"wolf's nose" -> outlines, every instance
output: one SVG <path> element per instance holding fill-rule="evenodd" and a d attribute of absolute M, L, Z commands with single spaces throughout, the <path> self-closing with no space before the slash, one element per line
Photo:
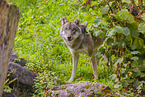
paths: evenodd
<path fill-rule="evenodd" d="M 67 37 L 69 41 L 71 40 L 71 36 L 70 36 L 68 37 Z"/>

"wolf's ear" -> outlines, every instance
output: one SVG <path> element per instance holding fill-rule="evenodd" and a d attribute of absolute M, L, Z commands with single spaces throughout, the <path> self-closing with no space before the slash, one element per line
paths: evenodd
<path fill-rule="evenodd" d="M 68 22 L 67 18 L 65 17 L 63 17 L 62 20 L 62 25 L 63 25 L 67 22 Z"/>
<path fill-rule="evenodd" d="M 80 20 L 79 19 L 75 19 L 74 21 L 76 25 L 80 25 Z"/>

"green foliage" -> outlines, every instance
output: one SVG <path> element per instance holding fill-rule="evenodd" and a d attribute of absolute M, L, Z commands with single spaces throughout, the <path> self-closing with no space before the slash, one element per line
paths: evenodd
<path fill-rule="evenodd" d="M 12 91 L 12 90 L 9 86 L 10 84 L 16 81 L 16 78 L 12 80 L 11 80 L 9 76 L 11 76 L 9 75 L 15 71 L 11 71 L 8 75 L 7 73 L 7 78 L 4 85 L 4 90 L 3 88 L 4 92 L 9 93 L 13 92 Z"/>
<path fill-rule="evenodd" d="M 61 84 L 68 80 L 71 74 L 72 67 L 71 56 L 70 52 L 61 38 L 59 34 L 59 30 L 61 26 L 61 18 L 65 16 L 70 20 L 73 20 L 77 18 L 81 20 L 82 23 L 88 23 L 87 31 L 93 31 L 95 36 L 100 36 L 101 38 L 108 37 L 105 42 L 105 47 L 100 47 L 99 51 L 96 56 L 98 56 L 100 63 L 98 66 L 99 79 L 93 79 L 92 67 L 91 66 L 90 58 L 85 55 L 81 55 L 80 61 L 78 66 L 76 78 L 75 82 L 82 80 L 86 81 L 89 80 L 96 81 L 100 83 L 105 84 L 111 87 L 115 91 L 121 91 L 124 95 L 131 96 L 145 91 L 145 70 L 145 61 L 144 57 L 145 51 L 145 18 L 145 14 L 141 12 L 142 8 L 143 7 L 135 8 L 139 5 L 137 1 L 138 0 L 134 0 L 134 7 L 132 7 L 130 0 L 118 0 L 120 1 L 112 0 L 105 0 L 91 1 L 91 4 L 87 4 L 85 1 L 81 0 L 18 0 L 6 0 L 12 2 L 18 6 L 21 12 L 21 16 L 17 33 L 15 40 L 14 50 L 19 54 L 19 56 L 29 61 L 29 63 L 24 67 L 34 72 L 38 75 L 35 81 L 35 85 L 34 86 L 35 92 L 34 96 L 42 96 L 46 93 L 48 89 L 55 85 Z M 110 67 L 106 66 L 107 60 L 102 58 L 100 54 L 105 54 L 112 59 Z M 126 90 L 132 92 L 125 92 Z M 140 18 L 138 18 L 140 12 Z"/>
<path fill-rule="evenodd" d="M 84 10 L 88 16 L 85 17 L 95 17 L 93 21 L 93 19 L 89 20 L 89 18 L 85 18 L 85 20 L 89 22 L 88 27 L 89 25 L 89 31 L 93 31 L 94 35 L 102 37 L 102 33 L 104 37 L 105 36 L 109 36 L 108 37 L 105 42 L 105 48 L 101 47 L 99 51 L 104 54 L 107 54 L 107 56 L 112 58 L 111 70 L 112 69 L 116 69 L 116 74 L 112 73 L 109 77 L 111 79 L 115 81 L 114 88 L 117 89 L 121 89 L 119 90 L 125 89 L 127 90 L 132 89 L 132 91 L 136 91 L 136 93 L 143 93 L 145 90 L 144 86 L 145 72 L 142 71 L 141 67 L 143 68 L 145 64 L 143 63 L 145 60 L 144 53 L 145 55 L 145 36 L 144 32 L 145 24 L 145 13 L 141 12 L 142 8 L 143 7 L 138 7 L 138 9 L 135 8 L 140 4 L 136 2 L 138 1 L 136 0 L 133 1 L 132 4 L 130 0 L 122 0 L 118 1 L 112 0 L 104 1 L 106 0 L 101 0 L 99 1 L 93 1 L 92 0 L 91 5 L 83 6 L 82 10 Z M 129 96 L 134 95 L 134 94 L 129 95 L 128 93 Z M 97 14 L 94 14 L 94 10 L 95 12 Z M 136 9 L 136 14 L 135 12 Z"/>
<path fill-rule="evenodd" d="M 119 11 L 118 11 L 115 16 L 115 18 L 119 21 L 124 22 L 133 23 L 134 21 L 134 20 L 133 16 L 129 13 L 127 9 L 123 9 Z"/>
<path fill-rule="evenodd" d="M 144 28 L 145 30 L 145 24 L 144 23 L 140 23 L 138 27 L 139 32 L 142 32 L 140 33 L 145 34 Z"/>
<path fill-rule="evenodd" d="M 59 77 L 58 78 L 58 74 L 57 76 L 54 72 L 48 71 L 43 71 L 43 73 L 38 73 L 39 77 L 38 75 L 36 79 L 35 78 L 35 83 L 34 87 L 35 91 L 35 97 L 37 95 L 38 96 L 42 96 L 43 95 L 44 97 L 45 91 L 47 94 L 48 89 L 52 88 L 53 86 L 60 85 L 63 83 Z"/>
<path fill-rule="evenodd" d="M 141 16 L 142 20 L 144 20 L 145 22 L 145 14 L 144 12 Z"/>
<path fill-rule="evenodd" d="M 100 8 L 100 12 L 103 14 L 107 14 L 109 10 L 109 6 L 104 6 L 106 7 L 101 6 Z"/>

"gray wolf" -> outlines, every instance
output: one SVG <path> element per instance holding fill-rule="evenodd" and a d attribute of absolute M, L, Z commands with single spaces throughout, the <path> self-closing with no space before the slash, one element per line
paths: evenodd
<path fill-rule="evenodd" d="M 85 25 L 81 25 L 79 19 L 75 19 L 74 21 L 68 21 L 66 17 L 63 17 L 62 20 L 62 25 L 60 29 L 60 34 L 63 39 L 65 43 L 69 49 L 72 55 L 73 65 L 72 73 L 71 77 L 68 82 L 72 82 L 74 80 L 76 73 L 77 66 L 79 58 L 79 55 L 80 53 L 84 53 L 88 54 L 91 58 L 92 65 L 94 77 L 97 78 L 98 78 L 97 65 L 99 62 L 97 58 L 95 56 L 96 53 L 98 48 L 102 45 L 103 45 L 104 39 L 105 38 L 101 39 L 101 38 L 97 36 L 98 37 L 93 36 L 93 34 L 90 35 L 93 37 L 91 37 L 87 34 L 86 27 Z"/>

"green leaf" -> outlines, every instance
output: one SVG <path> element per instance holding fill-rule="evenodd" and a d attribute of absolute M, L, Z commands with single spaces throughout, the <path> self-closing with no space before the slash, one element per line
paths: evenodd
<path fill-rule="evenodd" d="M 145 71 L 145 65 L 142 65 L 139 67 L 141 71 Z"/>
<path fill-rule="evenodd" d="M 104 6 L 106 7 L 101 6 L 100 8 L 100 12 L 103 14 L 107 14 L 109 10 L 109 6 Z"/>
<path fill-rule="evenodd" d="M 134 17 L 129 13 L 127 9 L 122 9 L 120 12 L 119 10 L 115 16 L 119 21 L 125 21 L 131 23 L 135 22 L 134 19 Z"/>
<path fill-rule="evenodd" d="M 118 48 L 122 49 L 126 47 L 126 43 L 124 41 L 120 40 L 116 43 L 118 44 Z"/>
<path fill-rule="evenodd" d="M 95 21 L 93 20 L 97 17 L 93 17 L 92 15 L 87 15 L 84 17 L 85 19 L 88 23 L 88 25 L 93 22 Z"/>
<path fill-rule="evenodd" d="M 135 70 L 133 70 L 135 75 L 136 76 L 140 76 L 141 74 L 140 68 L 139 70 L 138 68 Z"/>
<path fill-rule="evenodd" d="M 115 84 L 114 87 L 114 88 L 118 88 L 122 85 Z"/>
<path fill-rule="evenodd" d="M 133 44 L 136 48 L 140 48 L 139 47 L 138 39 L 136 38 L 133 43 Z"/>
<path fill-rule="evenodd" d="M 132 63 L 132 67 L 136 67 L 138 65 L 138 61 L 134 60 Z"/>
<path fill-rule="evenodd" d="M 115 29 L 116 32 L 121 33 L 123 32 L 123 27 L 119 26 L 116 26 Z"/>
<path fill-rule="evenodd" d="M 143 72 L 140 76 L 141 78 L 145 78 L 145 74 Z"/>
<path fill-rule="evenodd" d="M 140 38 L 136 38 L 133 43 L 134 46 L 138 49 L 142 49 L 144 44 L 144 40 Z"/>
<path fill-rule="evenodd" d="M 128 85 L 127 81 L 123 81 L 122 84 L 123 86 L 127 86 Z"/>
<path fill-rule="evenodd" d="M 138 57 L 133 57 L 130 59 L 134 60 L 138 60 L 140 58 Z"/>
<path fill-rule="evenodd" d="M 131 33 L 130 32 L 129 28 L 122 27 L 120 26 L 116 26 L 115 29 L 116 32 L 124 34 L 126 36 L 127 36 Z"/>
<path fill-rule="evenodd" d="M 139 38 L 138 42 L 139 40 L 139 47 L 140 45 L 139 49 L 142 49 L 144 44 L 144 40 L 140 38 Z"/>
<path fill-rule="evenodd" d="M 116 79 L 117 77 L 117 75 L 116 74 L 112 74 L 112 75 L 108 77 L 111 79 Z"/>
<path fill-rule="evenodd" d="M 119 58 L 117 61 L 117 63 L 116 61 L 114 65 L 117 66 L 117 64 L 123 62 L 123 58 Z"/>
<path fill-rule="evenodd" d="M 95 11 L 91 8 L 90 7 L 89 12 L 93 15 L 97 15 L 96 11 Z"/>
<path fill-rule="evenodd" d="M 139 54 L 141 52 L 137 51 L 134 51 L 130 53 L 134 54 Z"/>
<path fill-rule="evenodd" d="M 98 36 L 102 34 L 104 32 L 101 30 L 97 30 L 99 31 L 95 31 L 94 34 L 96 36 Z"/>
<path fill-rule="evenodd" d="M 131 32 L 138 29 L 138 27 L 139 23 L 135 21 L 135 22 L 130 24 L 127 26 L 131 31 Z"/>
<path fill-rule="evenodd" d="M 145 22 L 145 14 L 144 12 L 141 16 L 142 20 L 144 20 Z"/>
<path fill-rule="evenodd" d="M 119 63 L 123 62 L 123 58 L 119 58 L 117 61 L 117 63 Z"/>
<path fill-rule="evenodd" d="M 138 30 L 143 34 L 145 34 L 145 23 L 140 23 L 138 27 Z"/>
<path fill-rule="evenodd" d="M 137 80 L 135 80 L 133 84 L 134 87 L 138 87 L 139 85 L 139 81 Z"/>
<path fill-rule="evenodd" d="M 125 73 L 126 69 L 125 68 L 121 68 L 121 73 Z"/>
<path fill-rule="evenodd" d="M 114 39 L 110 38 L 108 38 L 106 42 L 108 46 L 112 45 L 113 42 L 114 44 Z"/>
<path fill-rule="evenodd" d="M 135 50 L 137 48 L 133 45 L 131 45 L 131 50 Z"/>
<path fill-rule="evenodd" d="M 136 22 L 129 24 L 128 27 L 132 36 L 137 37 L 139 32 L 138 31 L 138 27 L 139 23 L 137 22 Z"/>
<path fill-rule="evenodd" d="M 139 32 L 140 31 L 136 30 L 131 31 L 130 29 L 131 35 L 134 37 L 138 37 L 139 33 Z"/>
<path fill-rule="evenodd" d="M 116 34 L 116 33 L 115 29 L 111 29 L 111 31 L 109 31 L 108 36 L 110 37 Z"/>
<path fill-rule="evenodd" d="M 128 36 L 130 34 L 130 30 L 127 28 L 122 29 L 124 30 L 122 34 L 125 34 L 123 35 Z"/>
<path fill-rule="evenodd" d="M 101 24 L 101 19 L 95 19 L 93 25 L 95 27 L 99 27 L 97 26 Z"/>
<path fill-rule="evenodd" d="M 96 1 L 92 2 L 91 1 L 91 6 L 98 5 L 98 2 Z"/>

